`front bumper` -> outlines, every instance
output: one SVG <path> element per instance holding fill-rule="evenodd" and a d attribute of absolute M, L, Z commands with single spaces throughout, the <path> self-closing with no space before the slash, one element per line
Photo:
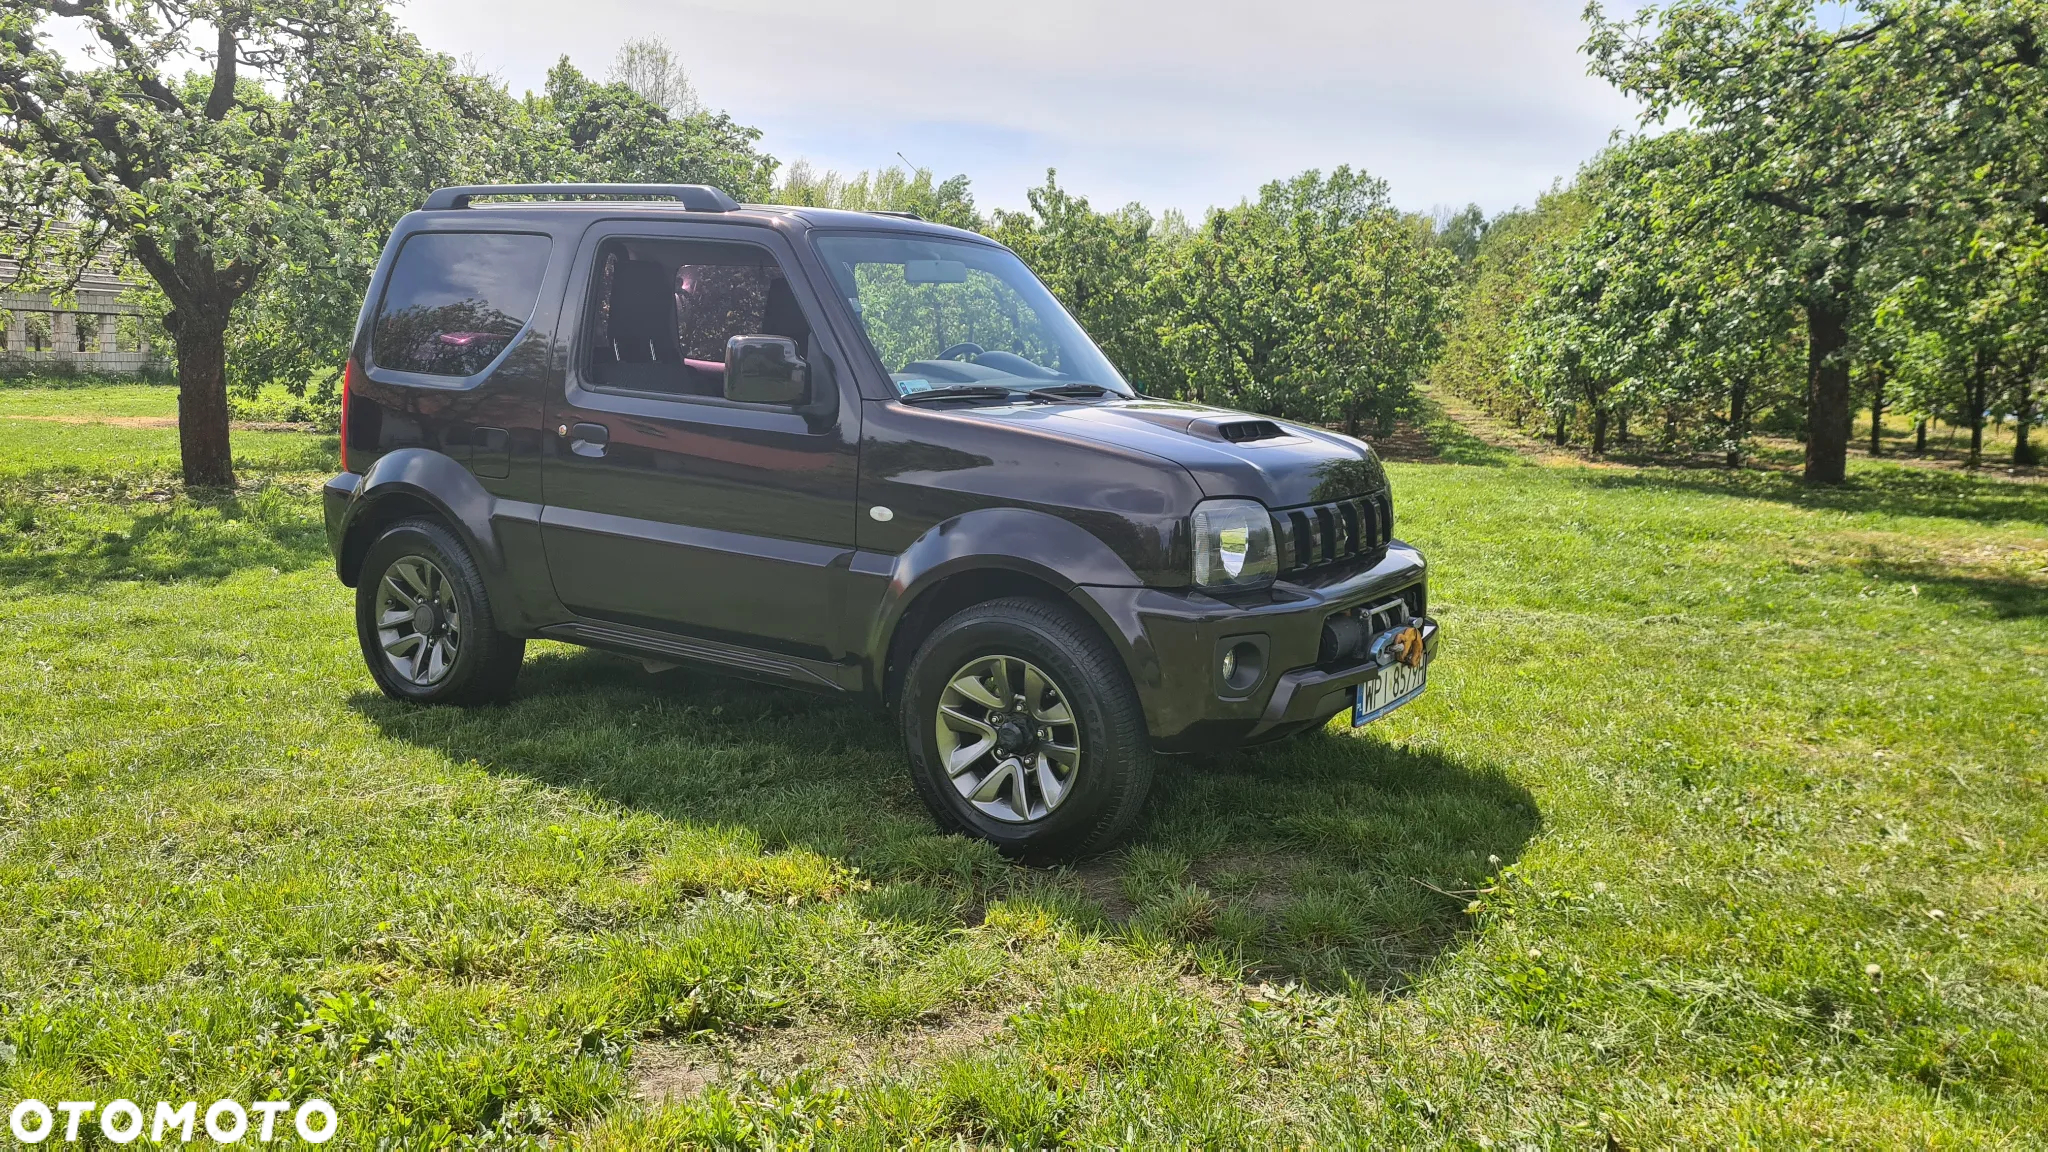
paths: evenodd
<path fill-rule="evenodd" d="M 1380 666 L 1369 659 L 1318 667 L 1324 624 L 1334 614 L 1385 602 L 1407 590 L 1426 591 L 1426 563 L 1419 552 L 1397 540 L 1377 564 L 1339 579 L 1304 586 L 1282 582 L 1253 602 L 1230 603 L 1198 592 L 1088 586 L 1080 589 L 1120 632 L 1156 748 L 1167 753 L 1213 750 L 1267 742 L 1328 720 L 1351 704 L 1358 684 L 1377 673 Z M 1255 685 L 1240 694 L 1225 682 L 1218 671 L 1221 653 L 1242 639 L 1264 649 L 1264 671 Z M 1426 656 L 1434 658 L 1439 629 L 1422 619 Z"/>

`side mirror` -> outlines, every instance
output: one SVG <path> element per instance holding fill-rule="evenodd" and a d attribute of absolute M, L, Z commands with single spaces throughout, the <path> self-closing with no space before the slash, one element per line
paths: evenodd
<path fill-rule="evenodd" d="M 795 340 L 785 337 L 762 335 L 736 335 L 727 344 L 724 386 L 724 398 L 731 401 L 762 404 L 793 405 L 803 403 L 809 396 L 809 368 L 799 354 Z"/>

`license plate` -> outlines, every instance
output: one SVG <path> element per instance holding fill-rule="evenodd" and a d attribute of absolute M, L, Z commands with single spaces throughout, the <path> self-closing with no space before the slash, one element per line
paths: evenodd
<path fill-rule="evenodd" d="M 1352 721 L 1354 727 L 1371 723 L 1421 695 L 1426 687 L 1426 665 L 1417 668 L 1396 662 L 1380 670 L 1379 674 L 1357 685 Z"/>

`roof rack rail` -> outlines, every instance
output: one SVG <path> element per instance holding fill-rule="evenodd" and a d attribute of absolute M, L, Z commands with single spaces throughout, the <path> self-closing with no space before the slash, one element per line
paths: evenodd
<path fill-rule="evenodd" d="M 678 200 L 686 210 L 704 212 L 729 212 L 739 210 L 741 205 L 722 190 L 707 185 L 596 183 L 586 184 L 559 183 L 465 186 L 446 187 L 434 191 L 426 200 L 422 210 L 433 211 L 468 208 L 473 198 L 488 196 L 515 196 L 606 199 L 659 198 Z"/>
<path fill-rule="evenodd" d="M 924 217 L 914 211 L 904 210 L 886 210 L 874 209 L 869 210 L 870 214 L 906 219 L 917 221 L 923 221 Z"/>

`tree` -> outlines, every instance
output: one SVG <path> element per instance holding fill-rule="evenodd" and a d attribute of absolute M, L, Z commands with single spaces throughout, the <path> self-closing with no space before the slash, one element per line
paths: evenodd
<path fill-rule="evenodd" d="M 595 84 L 564 56 L 548 74 L 544 95 L 527 97 L 526 112 L 535 138 L 528 161 L 533 167 L 532 179 L 599 182 L 703 183 L 717 186 L 742 201 L 765 201 L 771 194 L 776 161 L 756 148 L 761 131 L 739 124 L 726 114 L 700 111 L 677 118 L 625 83 Z"/>
<path fill-rule="evenodd" d="M 686 118 L 702 111 L 702 106 L 680 58 L 659 38 L 630 39 L 622 46 L 611 67 L 607 80 L 631 89 L 649 103 L 673 118 Z"/>
<path fill-rule="evenodd" d="M 940 182 L 930 169 L 922 168 L 910 173 L 895 165 L 872 173 L 864 171 L 849 179 L 834 171 L 819 172 L 807 161 L 799 160 L 790 166 L 772 196 L 776 203 L 857 211 L 911 212 L 923 219 L 972 231 L 982 229 L 983 221 L 975 206 L 968 177 L 959 174 Z"/>
<path fill-rule="evenodd" d="M 1385 183 L 1341 166 L 1327 176 L 1315 171 L 1264 186 L 1257 201 L 1210 213 L 1202 229 L 1174 249 L 1172 262 L 1156 279 L 1164 349 L 1194 397 L 1296 418 L 1340 422 L 1354 434 L 1368 420 L 1384 433 L 1398 414 L 1413 407 L 1416 383 L 1441 346 L 1443 327 L 1455 306 L 1457 258 L 1389 206 Z"/>
<path fill-rule="evenodd" d="M 2048 266 L 2044 266 L 2042 229 L 2029 220 L 1995 216 L 1941 221 L 1928 229 L 1937 234 L 1928 251 L 1949 257 L 1926 260 L 1920 270 L 1895 284 L 1878 310 L 1878 328 L 1888 346 L 1902 349 L 1904 383 L 1970 428 L 1969 466 L 1982 463 L 1986 422 L 1995 416 L 2010 415 L 2016 419 L 2015 464 L 2031 464 L 2030 426 L 2035 416 L 2037 379 L 2048 354 Z M 1963 236 L 1943 235 L 1942 222 L 1962 229 Z"/>
<path fill-rule="evenodd" d="M 1028 212 L 997 211 L 987 233 L 1016 252 L 1134 384 L 1155 395 L 1181 395 L 1186 384 L 1161 348 L 1159 309 L 1152 282 L 1159 261 L 1152 216 L 1135 203 L 1109 214 L 1093 211 L 1085 197 L 1075 197 L 1058 186 L 1055 171 L 1048 170 L 1046 184 L 1027 193 Z"/>
<path fill-rule="evenodd" d="M 1432 382 L 1472 401 L 1497 416 L 1521 425 L 1543 408 L 1540 399 L 1513 373 L 1511 364 L 1516 348 L 1514 321 L 1535 289 L 1538 256 L 1581 225 L 1589 207 L 1585 195 L 1575 187 L 1556 189 L 1539 199 L 1536 208 L 1505 213 L 1491 221 L 1477 246 L 1456 322 L 1448 330 L 1443 354 L 1431 370 Z"/>
<path fill-rule="evenodd" d="M 1645 103 L 1644 124 L 1686 119 L 1700 147 L 1694 201 L 1703 208 L 1673 240 L 1703 246 L 1741 220 L 1738 231 L 1756 244 L 1754 257 L 1784 276 L 1804 317 L 1808 355 L 1806 477 L 1811 483 L 1840 483 L 1850 434 L 1851 337 L 1869 315 L 1871 302 L 1863 272 L 1903 224 L 1959 201 L 2027 200 L 2020 190 L 1972 186 L 1989 140 L 2012 144 L 2018 137 L 1983 129 L 2012 121 L 2011 110 L 2040 70 L 2039 13 L 2031 0 L 1941 6 L 1918 0 L 1879 0 L 1850 9 L 1855 18 L 1833 32 L 1823 29 L 1812 0 L 1675 0 L 1629 20 L 1609 21 L 1596 3 L 1587 9 L 1594 71 Z"/>
<path fill-rule="evenodd" d="M 107 246 L 117 247 L 147 273 L 168 304 L 165 324 L 178 355 L 180 445 L 185 482 L 194 487 L 230 488 L 234 481 L 228 435 L 226 338 L 237 308 L 270 270 L 328 230 L 330 198 L 361 193 L 365 176 L 382 171 L 407 142 L 390 132 L 394 111 L 432 104 L 443 92 L 433 60 L 371 0 L 256 0 L 227 7 L 186 0 L 115 6 L 96 0 L 19 0 L 0 13 L 0 140 L 9 159 L 0 167 L 0 191 L 27 268 L 77 269 Z M 46 40 L 51 20 L 72 18 L 93 43 L 95 67 L 73 67 Z M 174 77 L 168 69 L 186 58 L 202 61 L 206 70 Z"/>

